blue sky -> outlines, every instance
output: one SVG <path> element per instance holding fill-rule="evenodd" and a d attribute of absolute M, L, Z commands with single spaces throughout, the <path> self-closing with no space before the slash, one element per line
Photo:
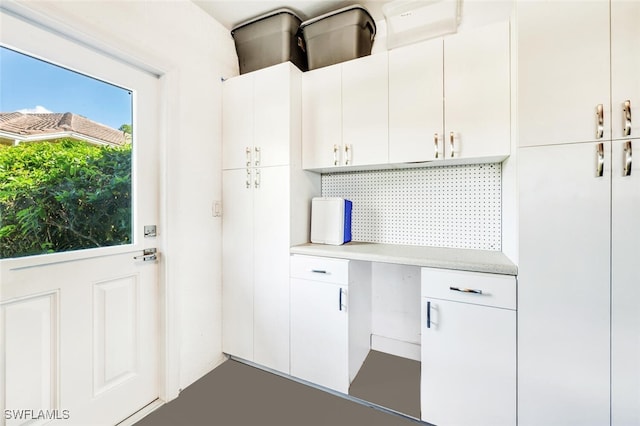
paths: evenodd
<path fill-rule="evenodd" d="M 131 124 L 131 94 L 127 90 L 13 51 L 0 46 L 0 112 L 10 112 L 30 109 L 34 112 L 75 113 L 116 129 L 123 124 Z"/>

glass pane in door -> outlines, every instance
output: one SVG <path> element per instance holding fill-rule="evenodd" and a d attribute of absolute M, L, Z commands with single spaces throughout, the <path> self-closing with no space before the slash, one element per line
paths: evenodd
<path fill-rule="evenodd" d="M 132 243 L 132 173 L 131 161 L 133 138 L 132 91 L 0 46 L 0 174 L 0 258 L 10 258 L 126 244 Z"/>

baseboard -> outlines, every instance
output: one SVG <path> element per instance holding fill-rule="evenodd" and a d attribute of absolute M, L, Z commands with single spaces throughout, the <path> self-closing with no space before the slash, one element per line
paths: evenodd
<path fill-rule="evenodd" d="M 381 352 L 417 361 L 421 361 L 421 344 L 403 341 L 373 334 L 371 336 L 371 349 Z"/>

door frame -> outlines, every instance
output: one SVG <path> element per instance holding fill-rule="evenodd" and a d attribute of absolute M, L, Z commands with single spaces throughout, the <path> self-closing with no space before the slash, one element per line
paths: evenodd
<path fill-rule="evenodd" d="M 158 242 L 165 254 L 170 252 L 171 233 L 167 226 L 169 210 L 168 194 L 169 180 L 169 143 L 170 137 L 179 135 L 179 126 L 167 118 L 177 115 L 178 106 L 169 100 L 179 98 L 178 71 L 167 62 L 155 57 L 142 58 L 131 55 L 113 45 L 112 40 L 104 40 L 92 34 L 83 33 L 61 19 L 56 19 L 49 14 L 38 10 L 38 4 L 25 4 L 10 0 L 4 0 L 0 6 L 0 12 L 17 18 L 28 24 L 47 31 L 53 36 L 62 37 L 89 49 L 142 71 L 155 75 L 159 80 L 160 117 L 158 153 L 159 157 L 158 172 L 159 180 L 158 184 L 159 196 L 158 227 L 159 231 Z M 167 261 L 168 257 L 161 254 L 158 267 L 158 301 L 159 323 L 158 370 L 157 374 L 159 386 L 158 397 L 163 402 L 167 402 L 177 397 L 180 390 L 180 361 L 178 309 L 177 296 L 178 292 L 173 280 L 168 279 L 171 275 L 171 263 Z M 26 259 L 15 261 L 11 268 L 26 266 L 30 263 Z M 52 262 L 41 262 L 48 263 L 63 261 L 69 254 L 60 253 Z M 114 252 L 125 251 L 128 249 L 113 247 Z"/>

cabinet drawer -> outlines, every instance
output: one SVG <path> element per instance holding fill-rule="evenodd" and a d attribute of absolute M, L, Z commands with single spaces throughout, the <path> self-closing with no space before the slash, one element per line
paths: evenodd
<path fill-rule="evenodd" d="M 433 298 L 510 309 L 516 310 L 516 276 L 439 269 L 422 268 L 421 275 L 422 297 Z"/>
<path fill-rule="evenodd" d="M 291 255 L 290 276 L 296 278 L 347 285 L 348 283 L 349 260 L 301 255 Z"/>

